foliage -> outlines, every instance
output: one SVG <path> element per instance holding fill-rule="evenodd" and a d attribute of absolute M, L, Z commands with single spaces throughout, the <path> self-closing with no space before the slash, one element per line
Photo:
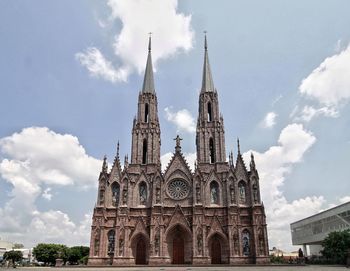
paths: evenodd
<path fill-rule="evenodd" d="M 88 256 L 89 252 L 89 247 L 83 246 L 73 246 L 75 247 L 70 247 L 68 250 L 68 260 L 70 264 L 77 264 L 83 261 L 82 259 L 87 256 Z"/>
<path fill-rule="evenodd" d="M 12 251 L 6 251 L 3 256 L 4 261 L 5 260 L 8 260 L 12 262 L 14 268 L 15 266 L 15 262 L 22 260 L 23 256 L 22 252 L 20 251 L 10 250 Z"/>
<path fill-rule="evenodd" d="M 284 258 L 283 256 L 279 256 L 271 255 L 270 258 L 270 262 L 273 264 L 286 264 L 287 262 Z"/>
<path fill-rule="evenodd" d="M 79 263 L 83 265 L 87 265 L 88 261 L 88 257 L 90 256 L 87 255 L 85 256 L 79 260 Z"/>
<path fill-rule="evenodd" d="M 56 259 L 59 258 L 63 259 L 64 262 L 66 262 L 68 258 L 68 249 L 65 245 L 57 244 L 49 244 L 41 243 L 34 247 L 33 250 L 33 255 L 35 256 L 36 260 L 40 262 L 44 262 L 45 265 L 55 265 Z"/>
<path fill-rule="evenodd" d="M 345 230 L 343 231 L 331 232 L 325 239 L 322 243 L 323 249 L 321 252 L 324 258 L 325 258 L 336 264 L 345 264 L 346 262 L 347 255 L 348 251 L 350 248 L 350 230 Z"/>

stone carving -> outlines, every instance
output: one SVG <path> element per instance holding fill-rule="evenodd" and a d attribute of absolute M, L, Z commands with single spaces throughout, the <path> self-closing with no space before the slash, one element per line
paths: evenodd
<path fill-rule="evenodd" d="M 196 199 L 197 203 L 200 203 L 201 201 L 201 194 L 199 180 L 196 184 Z"/>
<path fill-rule="evenodd" d="M 246 191 L 244 182 L 240 182 L 239 186 L 239 190 L 240 202 L 244 204 L 245 202 L 246 204 Z"/>
<path fill-rule="evenodd" d="M 160 186 L 160 182 L 158 181 L 157 180 L 156 191 L 156 203 L 159 204 L 161 200 L 161 196 L 160 192 L 161 192 Z"/>
<path fill-rule="evenodd" d="M 253 186 L 253 197 L 254 203 L 258 203 L 258 188 L 256 182 L 257 181 L 254 181 Z"/>
<path fill-rule="evenodd" d="M 127 187 L 124 187 L 123 190 L 123 204 L 126 205 L 127 203 L 127 196 L 128 194 Z"/>
<path fill-rule="evenodd" d="M 124 246 L 124 239 L 122 238 L 120 238 L 119 243 L 119 256 L 123 256 Z"/>
<path fill-rule="evenodd" d="M 160 235 L 158 229 L 157 232 L 155 236 L 154 247 L 154 252 L 156 256 L 159 256 L 160 240 Z"/>
<path fill-rule="evenodd" d="M 231 204 L 235 202 L 235 191 L 234 186 L 231 182 L 230 187 L 230 194 Z"/>
<path fill-rule="evenodd" d="M 198 255 L 202 255 L 203 247 L 203 236 L 201 232 L 202 231 L 200 231 L 197 236 L 197 247 Z"/>

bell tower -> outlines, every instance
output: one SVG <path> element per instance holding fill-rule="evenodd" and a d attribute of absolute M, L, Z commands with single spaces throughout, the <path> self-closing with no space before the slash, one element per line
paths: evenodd
<path fill-rule="evenodd" d="M 160 128 L 158 116 L 157 102 L 157 98 L 154 85 L 154 80 L 152 63 L 151 52 L 151 37 L 149 37 L 148 54 L 143 84 L 142 89 L 139 94 L 138 101 L 138 110 L 137 115 L 134 119 L 133 123 L 132 134 L 131 164 L 139 164 L 143 165 L 150 164 L 160 165 Z"/>
<path fill-rule="evenodd" d="M 207 38 L 205 34 L 204 49 L 204 59 L 202 85 L 199 100 L 199 112 L 197 122 L 196 136 L 197 158 L 198 164 L 208 163 L 213 164 L 219 162 L 225 162 L 226 160 L 225 148 L 224 127 L 223 118 L 220 114 L 219 108 L 218 95 L 213 82 L 209 61 L 208 53 Z"/>

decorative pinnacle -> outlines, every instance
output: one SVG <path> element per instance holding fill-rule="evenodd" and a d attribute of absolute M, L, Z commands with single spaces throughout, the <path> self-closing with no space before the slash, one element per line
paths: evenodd
<path fill-rule="evenodd" d="M 238 150 L 238 154 L 240 154 L 240 142 L 238 137 L 237 140 L 237 144 Z"/>
<path fill-rule="evenodd" d="M 102 168 L 102 172 L 105 172 L 105 174 L 108 170 L 107 157 L 108 156 L 104 155 Z"/>
<path fill-rule="evenodd" d="M 205 51 L 207 51 L 208 48 L 207 43 L 207 35 L 206 37 L 207 31 L 203 31 L 204 35 L 205 35 L 205 39 L 204 46 Z"/>
<path fill-rule="evenodd" d="M 119 157 L 119 141 L 118 139 L 117 146 L 117 155 L 116 155 L 118 159 Z"/>
<path fill-rule="evenodd" d="M 149 34 L 149 40 L 148 51 L 151 52 L 151 38 L 152 32 L 147 33 Z"/>

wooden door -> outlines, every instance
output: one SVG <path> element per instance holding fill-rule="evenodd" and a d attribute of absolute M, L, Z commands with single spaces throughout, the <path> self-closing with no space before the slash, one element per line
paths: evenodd
<path fill-rule="evenodd" d="M 141 237 L 137 243 L 136 250 L 136 264 L 146 264 L 146 246 L 145 242 L 143 238 L 142 239 Z"/>
<path fill-rule="evenodd" d="M 219 239 L 216 237 L 214 237 L 214 238 L 211 245 L 211 263 L 214 264 L 221 264 L 221 245 Z"/>
<path fill-rule="evenodd" d="M 184 264 L 184 239 L 179 236 L 176 236 L 173 240 L 173 264 Z"/>

